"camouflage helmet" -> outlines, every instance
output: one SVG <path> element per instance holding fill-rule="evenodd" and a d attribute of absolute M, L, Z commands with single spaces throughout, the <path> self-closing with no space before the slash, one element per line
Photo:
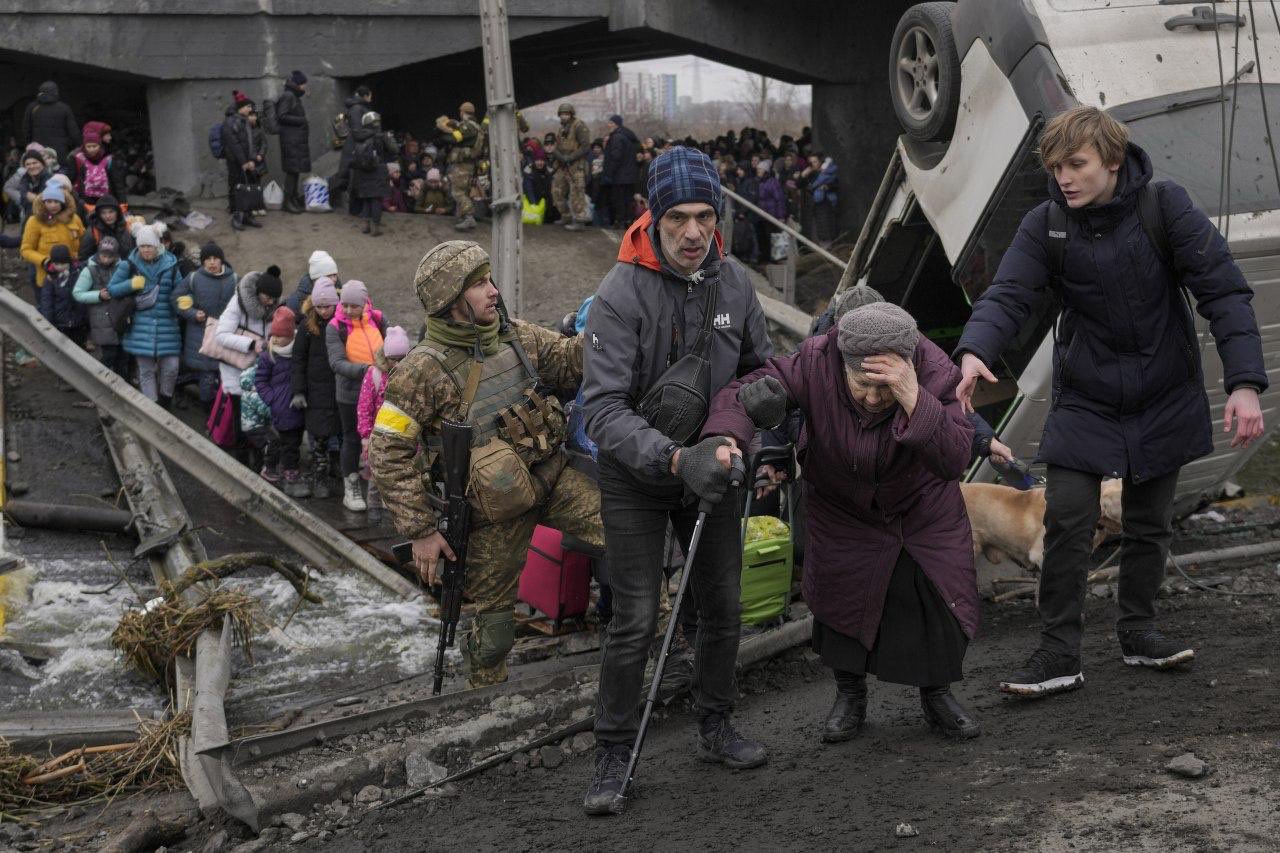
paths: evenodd
<path fill-rule="evenodd" d="M 477 111 L 473 102 L 465 101 L 460 104 L 459 111 L 460 115 L 470 114 L 474 116 Z"/>
<path fill-rule="evenodd" d="M 476 242 L 450 239 L 435 246 L 422 257 L 415 274 L 414 285 L 427 316 L 434 316 L 449 308 L 463 292 L 473 274 L 490 263 L 488 253 Z"/>
<path fill-rule="evenodd" d="M 557 110 L 557 115 L 569 114 L 570 115 L 576 115 L 576 111 L 573 105 L 569 102 L 565 102 L 560 104 Z"/>

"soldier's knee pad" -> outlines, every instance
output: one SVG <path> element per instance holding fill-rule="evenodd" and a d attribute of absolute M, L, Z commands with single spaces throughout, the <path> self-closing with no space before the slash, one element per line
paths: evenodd
<path fill-rule="evenodd" d="M 513 611 L 508 610 L 503 612 L 490 612 L 475 614 L 467 647 L 468 652 L 473 664 L 484 667 L 493 667 L 505 661 L 506 656 L 514 644 L 515 624 Z"/>

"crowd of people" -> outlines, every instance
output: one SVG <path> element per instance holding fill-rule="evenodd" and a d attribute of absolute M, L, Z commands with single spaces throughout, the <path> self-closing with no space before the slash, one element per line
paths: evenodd
<path fill-rule="evenodd" d="M 70 106 L 61 100 L 60 89 L 54 81 L 47 81 L 40 85 L 34 100 L 28 105 L 15 135 L 8 140 L 6 159 L 0 169 L 4 195 L 3 221 L 22 223 L 30 216 L 35 199 L 53 175 L 65 175 L 90 212 L 100 198 L 106 197 L 126 206 L 129 196 L 146 194 L 154 189 L 150 150 L 145 133 L 133 128 L 126 130 L 121 139 L 112 125 L 104 121 L 90 121 L 79 124 Z"/>
<path fill-rule="evenodd" d="M 825 243 L 834 239 L 838 184 L 837 166 L 815 146 L 808 127 L 797 137 L 782 135 L 776 142 L 764 131 L 748 127 L 707 140 L 638 137 L 618 113 L 609 117 L 603 134 L 595 137 L 570 102 L 558 105 L 558 127 L 539 137 L 517 112 L 523 211 L 527 225 L 560 223 L 569 231 L 600 225 L 625 229 L 647 208 L 645 184 L 651 161 L 676 145 L 697 149 L 714 159 L 723 184 L 775 218 L 796 223 L 806 235 Z M 434 123 L 435 133 L 422 137 L 385 128 L 370 86 L 358 86 L 332 124 L 332 141 L 342 152 L 338 171 L 327 183 L 333 201 L 346 192 L 348 212 L 362 220 L 362 231 L 378 237 L 383 213 L 412 213 L 450 217 L 459 231 L 471 231 L 492 202 L 489 117 L 480 118 L 473 102 L 461 103 L 456 117 L 439 116 Z M 300 214 L 305 205 L 298 191 L 299 175 L 310 170 L 309 124 L 302 101 L 307 83 L 305 72 L 294 70 L 279 100 L 263 105 L 272 119 L 260 120 L 258 105 L 238 90 L 219 131 L 218 155 L 227 162 L 229 206 L 235 227 L 256 226 L 257 197 L 242 190 L 262 185 L 269 132 L 279 133 L 285 181 L 283 210 Z M 770 238 L 778 229 L 754 212 L 740 207 L 734 215 L 734 254 L 750 263 L 772 259 Z"/>

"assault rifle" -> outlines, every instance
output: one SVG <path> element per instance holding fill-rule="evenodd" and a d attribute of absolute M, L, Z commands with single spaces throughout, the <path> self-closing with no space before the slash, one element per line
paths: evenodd
<path fill-rule="evenodd" d="M 434 671 L 433 696 L 441 693 L 446 649 L 453 646 L 457 624 L 460 618 L 465 578 L 468 539 L 470 530 L 470 506 L 467 499 L 473 426 L 443 419 L 441 427 L 442 450 L 440 460 L 444 475 L 445 497 L 443 501 L 433 494 L 430 501 L 440 509 L 440 520 L 437 527 L 456 557 L 455 561 L 445 559 L 441 575 L 440 614 L 441 625 Z M 395 557 L 402 564 L 413 563 L 412 542 L 403 542 L 392 547 Z"/>
<path fill-rule="evenodd" d="M 442 446 L 441 463 L 443 468 L 446 493 L 446 506 L 438 527 L 457 559 L 445 561 L 441 577 L 440 618 L 441 626 L 434 671 L 433 695 L 438 695 L 442 687 L 445 650 L 453 646 L 457 624 L 460 618 L 465 578 L 467 545 L 470 529 L 470 506 L 467 498 L 473 426 L 444 420 L 441 427 Z"/>

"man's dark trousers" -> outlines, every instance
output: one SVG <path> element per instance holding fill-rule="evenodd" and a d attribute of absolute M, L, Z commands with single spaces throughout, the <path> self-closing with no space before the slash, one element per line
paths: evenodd
<path fill-rule="evenodd" d="M 639 481 L 629 470 L 601 454 L 599 461 L 601 506 L 613 599 L 613 614 L 604 643 L 595 734 L 600 745 L 632 745 L 638 730 L 645 664 L 655 635 L 660 586 L 666 580 L 663 572 L 665 532 L 669 518 L 683 547 L 688 546 L 698 512 L 696 503 L 683 503 L 683 487 L 673 480 L 670 484 L 654 485 Z M 729 714 L 735 695 L 734 672 L 740 632 L 740 599 L 741 547 L 737 502 L 730 493 L 708 515 L 697 551 L 684 606 L 699 612 L 693 687 L 694 700 L 702 714 Z"/>
<path fill-rule="evenodd" d="M 1038 604 L 1042 621 L 1042 647 L 1060 653 L 1079 655 L 1082 640 L 1083 606 L 1093 540 L 1100 513 L 1101 475 L 1050 465 L 1047 474 L 1044 549 Z M 1122 495 L 1122 537 L 1118 591 L 1119 618 L 1116 627 L 1120 631 L 1151 628 L 1155 618 L 1155 598 L 1163 580 L 1172 529 L 1173 500 L 1178 477 L 1178 470 L 1138 484 L 1125 480 Z"/>

